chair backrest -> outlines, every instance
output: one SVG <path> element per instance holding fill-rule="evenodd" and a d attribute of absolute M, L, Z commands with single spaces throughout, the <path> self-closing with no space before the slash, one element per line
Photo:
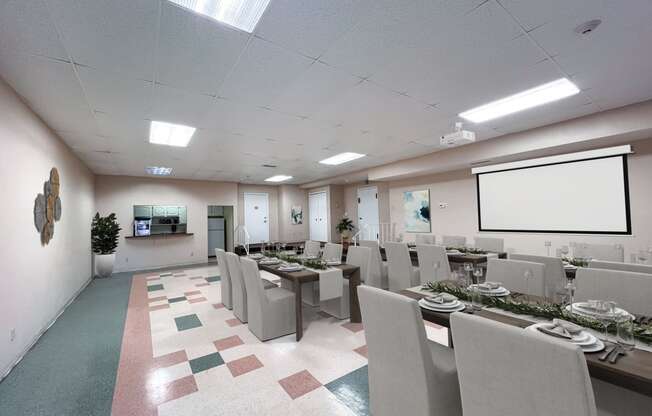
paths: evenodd
<path fill-rule="evenodd" d="M 436 236 L 431 234 L 416 234 L 415 237 L 415 242 L 417 245 L 422 244 L 436 244 Z"/>
<path fill-rule="evenodd" d="M 360 277 L 362 282 L 366 282 L 370 279 L 368 278 L 369 273 L 371 257 L 371 249 L 367 247 L 363 247 L 349 246 L 347 252 L 346 263 L 352 265 L 360 267 Z"/>
<path fill-rule="evenodd" d="M 379 288 L 383 288 L 382 280 L 383 272 L 383 262 L 378 241 L 374 240 L 359 240 L 359 247 L 365 247 L 370 249 L 370 260 L 368 272 L 368 279 L 364 282 L 367 285 Z"/>
<path fill-rule="evenodd" d="M 241 258 L 241 267 L 244 281 L 247 292 L 248 308 L 248 316 L 251 321 L 251 312 L 259 313 L 262 318 L 262 305 L 267 303 L 268 299 L 265 295 L 263 282 L 256 261 L 248 258 Z"/>
<path fill-rule="evenodd" d="M 231 286 L 231 279 L 229 271 L 227 262 L 226 253 L 223 249 L 215 248 L 215 253 L 217 261 L 218 266 L 220 271 L 221 285 L 222 289 L 221 290 L 222 303 L 228 308 L 232 308 L 232 299 L 231 295 L 232 291 Z"/>
<path fill-rule="evenodd" d="M 567 280 L 562 260 L 557 257 L 539 256 L 535 255 L 517 254 L 510 254 L 509 259 L 545 264 L 545 274 L 544 278 L 545 282 L 545 288 L 546 296 L 553 298 L 557 292 L 561 290 L 565 287 Z"/>
<path fill-rule="evenodd" d="M 474 237 L 475 247 L 479 249 L 484 250 L 496 252 L 504 252 L 504 239 L 500 238 L 482 237 L 478 237 Z"/>
<path fill-rule="evenodd" d="M 226 257 L 232 284 L 232 290 L 233 312 L 235 316 L 243 322 L 247 322 L 247 292 L 244 280 L 239 256 L 231 252 L 227 252 Z"/>
<path fill-rule="evenodd" d="M 514 260 L 496 259 L 489 259 L 487 267 L 486 280 L 502 282 L 504 286 L 511 291 L 538 296 L 545 296 L 545 265 L 538 263 Z M 530 277 L 525 277 L 529 270 Z"/>
<path fill-rule="evenodd" d="M 652 275 L 643 273 L 587 268 L 578 268 L 575 280 L 576 288 L 575 301 L 583 301 L 594 299 L 615 301 L 619 306 L 631 313 L 648 316 L 652 316 Z"/>
<path fill-rule="evenodd" d="M 437 397 L 436 385 L 437 381 L 434 376 L 434 366 L 428 345 L 420 309 L 415 300 L 377 288 L 361 285 L 358 289 L 359 298 L 368 351 L 368 370 L 371 413 L 377 416 L 394 415 L 434 415 Z"/>
<path fill-rule="evenodd" d="M 412 264 L 407 244 L 405 243 L 387 242 L 384 244 L 386 252 L 388 267 L 389 290 L 395 292 L 405 289 L 412 286 Z"/>
<path fill-rule="evenodd" d="M 443 236 L 442 237 L 442 245 L 446 247 L 455 247 L 457 248 L 465 246 L 466 242 L 466 237 L 462 236 L 455 236 L 445 235 Z"/>
<path fill-rule="evenodd" d="M 327 261 L 334 260 L 341 261 L 343 248 L 341 244 L 330 243 L 326 243 L 324 249 L 322 258 Z"/>
<path fill-rule="evenodd" d="M 570 243 L 573 248 L 573 257 L 581 257 L 599 260 L 617 262 L 624 262 L 624 249 L 622 245 L 612 244 L 600 244 L 578 243 Z"/>
<path fill-rule="evenodd" d="M 320 242 L 311 240 L 307 240 L 305 243 L 304 252 L 305 255 L 315 256 L 319 256 L 320 252 L 321 246 Z"/>
<path fill-rule="evenodd" d="M 433 281 L 438 281 L 450 279 L 451 272 L 445 247 L 434 245 L 418 245 L 416 246 L 419 264 L 421 284 L 424 284 Z"/>
<path fill-rule="evenodd" d="M 579 347 L 565 341 L 476 316 L 462 313 L 453 313 L 450 319 L 460 386 L 463 412 L 464 416 L 488 416 L 519 415 L 529 413 L 540 415 L 597 416 L 597 411 L 591 381 L 583 353 Z"/>
<path fill-rule="evenodd" d="M 631 272 L 640 273 L 652 274 L 652 265 L 636 264 L 631 263 L 613 262 L 604 261 L 596 260 L 591 260 L 589 263 L 589 268 L 610 270 L 627 271 Z"/>

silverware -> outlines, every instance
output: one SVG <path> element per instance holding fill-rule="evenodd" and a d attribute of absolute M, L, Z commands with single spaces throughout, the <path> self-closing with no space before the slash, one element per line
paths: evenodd
<path fill-rule="evenodd" d="M 612 355 L 610 361 L 609 359 L 609 363 L 614 364 L 615 364 L 617 360 L 621 355 L 625 355 L 625 351 L 619 346 L 616 347 L 616 352 L 613 354 Z"/>
<path fill-rule="evenodd" d="M 605 361 L 612 353 L 616 348 L 618 346 L 614 345 L 610 347 L 598 358 L 601 361 Z"/>

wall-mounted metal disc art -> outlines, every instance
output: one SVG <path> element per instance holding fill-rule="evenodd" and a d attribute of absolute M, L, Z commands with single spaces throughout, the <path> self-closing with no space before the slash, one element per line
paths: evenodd
<path fill-rule="evenodd" d="M 54 222 L 60 220 L 62 209 L 60 197 L 60 182 L 58 170 L 53 167 L 50 172 L 50 179 L 44 183 L 43 192 L 38 194 L 35 200 L 34 207 L 34 223 L 37 230 L 41 235 L 41 241 L 43 245 L 47 245 L 54 235 Z"/>

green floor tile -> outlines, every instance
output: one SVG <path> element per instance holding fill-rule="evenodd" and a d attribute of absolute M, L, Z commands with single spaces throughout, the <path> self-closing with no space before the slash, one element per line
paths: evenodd
<path fill-rule="evenodd" d="M 369 396 L 368 373 L 368 367 L 366 365 L 325 385 L 326 388 L 332 393 L 354 413 L 358 416 L 365 416 L 369 415 Z"/>
<path fill-rule="evenodd" d="M 168 299 L 169 304 L 170 303 L 174 303 L 186 300 L 186 297 L 184 296 L 180 296 L 182 297 L 177 297 Z"/>
<path fill-rule="evenodd" d="M 148 292 L 156 291 L 159 290 L 163 290 L 164 288 L 163 284 L 154 284 L 156 285 L 151 285 L 147 287 Z"/>
<path fill-rule="evenodd" d="M 193 374 L 213 368 L 218 366 L 224 364 L 224 360 L 218 352 L 211 354 L 193 359 L 188 362 L 190 366 Z"/>
<path fill-rule="evenodd" d="M 204 279 L 208 282 L 216 282 L 221 280 L 221 277 L 219 276 L 211 276 Z"/>
<path fill-rule="evenodd" d="M 178 331 L 183 331 L 195 328 L 202 326 L 202 324 L 196 314 L 190 314 L 192 315 L 187 315 L 175 318 L 175 321 Z"/>

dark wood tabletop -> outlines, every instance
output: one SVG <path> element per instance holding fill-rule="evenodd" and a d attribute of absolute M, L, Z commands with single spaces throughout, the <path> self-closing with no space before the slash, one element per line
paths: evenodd
<path fill-rule="evenodd" d="M 448 253 L 448 259 L 449 263 L 454 263 L 458 264 L 467 263 L 471 263 L 475 265 L 479 264 L 483 264 L 487 262 L 488 258 L 487 254 L 476 254 L 466 253 L 452 254 Z M 409 251 L 412 262 L 414 266 L 418 266 L 418 258 L 417 251 L 411 246 Z M 386 252 L 383 246 L 380 249 L 383 261 L 387 260 Z M 500 252 L 498 253 L 494 253 L 498 255 L 498 258 L 507 258 L 507 252 Z"/>
<path fill-rule="evenodd" d="M 295 295 L 296 325 L 296 340 L 298 341 L 302 338 L 303 334 L 302 294 L 301 285 L 305 283 L 319 281 L 319 273 L 306 269 L 294 272 L 286 272 L 278 270 L 281 265 L 264 265 L 258 264 L 260 270 L 264 270 L 292 282 Z M 361 318 L 360 306 L 358 298 L 357 289 L 361 282 L 360 275 L 360 267 L 347 264 L 330 266 L 342 269 L 343 277 L 349 281 L 350 321 L 354 323 L 361 323 Z"/>
<path fill-rule="evenodd" d="M 586 353 L 585 355 L 589 371 L 591 376 L 609 383 L 652 397 L 652 352 L 636 349 L 622 357 L 614 364 L 597 360 L 601 353 Z M 474 314 L 491 320 L 522 328 L 532 325 L 535 322 L 483 309 L 474 313 Z M 443 313 L 421 308 L 423 319 L 448 328 L 450 340 L 450 313 Z M 412 291 L 404 290 L 399 293 L 409 297 L 418 300 L 426 296 Z"/>

